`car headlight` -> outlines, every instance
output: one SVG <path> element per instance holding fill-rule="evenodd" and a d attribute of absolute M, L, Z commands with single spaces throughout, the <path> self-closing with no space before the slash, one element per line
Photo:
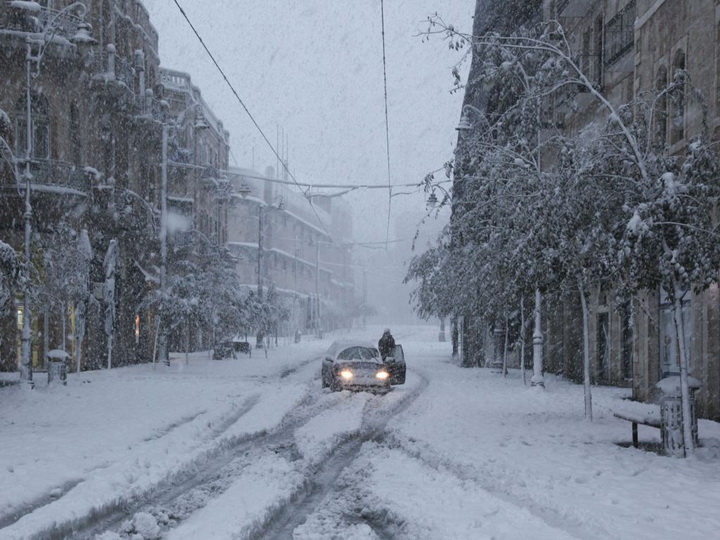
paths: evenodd
<path fill-rule="evenodd" d="M 386 371 L 380 371 L 376 373 L 375 377 L 382 380 L 389 378 L 389 373 Z"/>
<path fill-rule="evenodd" d="M 344 369 L 339 373 L 342 378 L 346 380 L 349 380 L 353 378 L 353 372 L 347 369 Z"/>

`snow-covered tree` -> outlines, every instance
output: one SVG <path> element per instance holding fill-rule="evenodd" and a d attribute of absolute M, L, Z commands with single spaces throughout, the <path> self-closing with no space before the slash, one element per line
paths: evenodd
<path fill-rule="evenodd" d="M 37 243 L 41 245 L 42 260 L 38 262 L 37 281 L 34 290 L 45 310 L 45 316 L 48 317 L 54 313 L 59 314 L 62 331 L 62 338 L 60 344 L 52 344 L 51 348 L 67 348 L 68 311 L 71 306 L 76 310 L 76 354 L 81 341 L 77 340 L 77 331 L 84 335 L 84 322 L 85 305 L 89 298 L 88 286 L 92 251 L 87 231 L 83 229 L 79 232 L 62 221 L 53 229 L 52 233 L 38 239 Z M 76 356 L 76 365 L 79 366 L 79 356 Z"/>
<path fill-rule="evenodd" d="M 11 246 L 0 240 L 0 314 L 6 314 L 13 306 L 14 292 L 22 277 L 21 272 L 21 265 L 16 252 Z"/>
<path fill-rule="evenodd" d="M 108 342 L 107 368 L 110 369 L 112 365 L 113 343 L 115 331 L 116 303 L 116 277 L 119 254 L 117 240 L 113 239 L 110 242 L 104 258 L 103 266 L 105 277 L 103 288 L 103 300 L 105 307 L 104 329 Z"/>
<path fill-rule="evenodd" d="M 716 197 L 717 157 L 701 139 L 691 144 L 686 159 L 668 158 L 664 147 L 658 146 L 655 125 L 668 99 L 682 100 L 684 107 L 690 88 L 688 74 L 679 71 L 668 88 L 642 94 L 632 103 L 615 107 L 582 72 L 561 26 L 554 22 L 542 25 L 538 31 L 506 36 L 491 34 L 480 36 L 463 35 L 437 17 L 431 17 L 428 35 L 441 34 L 458 50 L 466 46 L 481 59 L 478 83 L 489 97 L 483 135 L 476 135 L 480 144 L 455 165 L 460 174 L 463 204 L 468 200 L 468 191 L 483 181 L 482 169 L 494 184 L 472 203 L 470 213 L 490 202 L 497 206 L 494 197 L 523 172 L 508 170 L 509 158 L 503 163 L 503 153 L 517 152 L 513 162 L 530 170 L 538 165 L 536 179 L 526 175 L 526 182 L 553 180 L 533 191 L 519 192 L 515 214 L 506 203 L 502 208 L 503 223 L 483 216 L 470 222 L 480 224 L 486 235 L 479 243 L 462 226 L 463 213 L 453 215 L 461 248 L 476 261 L 495 239 L 521 224 L 521 236 L 503 237 L 504 250 L 524 255 L 519 260 L 547 263 L 537 267 L 544 276 L 550 270 L 548 285 L 561 290 L 573 282 L 579 290 L 584 318 L 584 356 L 586 392 L 586 414 L 590 414 L 587 292 L 610 279 L 624 298 L 640 289 L 662 286 L 673 302 L 680 353 L 685 432 L 690 430 L 686 348 L 683 343 L 680 303 L 692 286 L 700 290 L 717 279 L 718 258 L 716 236 L 712 222 Z M 608 116 L 605 127 L 590 126 L 574 141 L 564 141 L 556 137 L 550 176 L 540 166 L 543 145 L 532 151 L 533 130 L 550 127 L 542 125 L 543 104 L 562 108 L 579 88 L 593 96 Z M 512 275 L 512 280 L 533 275 L 530 268 Z M 500 262 L 506 255 L 491 249 L 485 256 L 495 254 Z M 488 132 L 494 134 L 489 146 L 482 137 Z M 702 100 L 694 95 L 697 108 L 703 113 Z M 534 113 L 540 124 L 533 125 Z M 502 165 L 493 171 L 492 163 Z M 686 433 L 686 444 L 693 444 Z"/>

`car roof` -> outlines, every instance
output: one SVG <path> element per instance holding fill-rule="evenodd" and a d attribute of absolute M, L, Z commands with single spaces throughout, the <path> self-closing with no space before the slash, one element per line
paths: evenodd
<path fill-rule="evenodd" d="M 370 348 L 377 349 L 377 344 L 369 340 L 352 340 L 349 339 L 345 340 L 336 340 L 330 345 L 330 349 L 338 350 L 350 347 L 365 347 Z"/>
<path fill-rule="evenodd" d="M 332 343 L 328 349 L 327 354 L 335 356 L 342 351 L 348 348 L 353 347 L 363 347 L 372 349 L 377 351 L 377 345 L 371 341 L 367 340 L 337 340 Z"/>

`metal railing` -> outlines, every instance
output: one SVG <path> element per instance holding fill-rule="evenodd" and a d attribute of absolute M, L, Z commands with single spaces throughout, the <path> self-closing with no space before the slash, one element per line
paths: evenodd
<path fill-rule="evenodd" d="M 35 187 L 43 185 L 67 188 L 89 194 L 92 188 L 92 184 L 91 175 L 81 168 L 75 166 L 66 162 L 52 160 L 32 159 L 30 162 L 30 171 L 32 176 L 31 185 Z M 19 162 L 19 170 L 21 174 L 25 171 L 26 161 Z M 18 186 L 24 186 L 24 179 L 23 181 Z"/>
<path fill-rule="evenodd" d="M 14 8 L 10 5 L 13 3 L 9 0 L 4 2 L 5 6 L 0 12 L 0 29 L 19 32 L 36 33 L 48 33 L 49 28 L 56 29 L 57 35 L 73 35 L 77 30 L 79 25 L 82 21 L 80 18 L 70 13 L 61 13 L 60 10 L 52 9 L 41 5 L 38 10 L 32 12 L 32 15 L 27 15 L 25 11 Z"/>
<path fill-rule="evenodd" d="M 94 51 L 94 57 L 92 61 L 92 69 L 94 73 L 105 75 L 112 79 L 125 84 L 130 90 L 134 90 L 136 71 L 131 63 L 116 54 L 105 51 Z M 112 53 L 112 62 L 109 60 Z"/>

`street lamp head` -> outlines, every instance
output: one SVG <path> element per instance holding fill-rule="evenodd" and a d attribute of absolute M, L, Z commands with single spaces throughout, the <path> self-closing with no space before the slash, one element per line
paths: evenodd
<path fill-rule="evenodd" d="M 98 42 L 91 36 L 92 26 L 88 23 L 82 22 L 78 24 L 76 34 L 70 38 L 71 42 L 79 46 L 96 44 Z"/>
<path fill-rule="evenodd" d="M 460 121 L 455 129 L 461 133 L 464 133 L 472 130 L 474 126 L 470 121 L 468 114 L 465 112 L 463 112 Z"/>
<path fill-rule="evenodd" d="M 10 7 L 21 10 L 34 13 L 40 12 L 42 10 L 42 6 L 37 2 L 33 1 L 17 0 L 12 0 L 10 3 Z"/>
<path fill-rule="evenodd" d="M 277 210 L 285 210 L 285 205 L 284 200 L 282 196 L 278 196 L 278 201 L 275 206 Z"/>
<path fill-rule="evenodd" d="M 238 194 L 239 194 L 244 198 L 248 196 L 252 191 L 245 181 L 243 181 L 237 189 Z"/>
<path fill-rule="evenodd" d="M 211 127 L 210 126 L 205 119 L 203 115 L 199 114 L 196 119 L 194 126 L 195 130 L 201 130 L 208 129 Z"/>
<path fill-rule="evenodd" d="M 438 204 L 438 200 L 436 195 L 433 190 L 429 196 L 427 202 L 427 206 L 431 209 L 435 208 Z"/>

